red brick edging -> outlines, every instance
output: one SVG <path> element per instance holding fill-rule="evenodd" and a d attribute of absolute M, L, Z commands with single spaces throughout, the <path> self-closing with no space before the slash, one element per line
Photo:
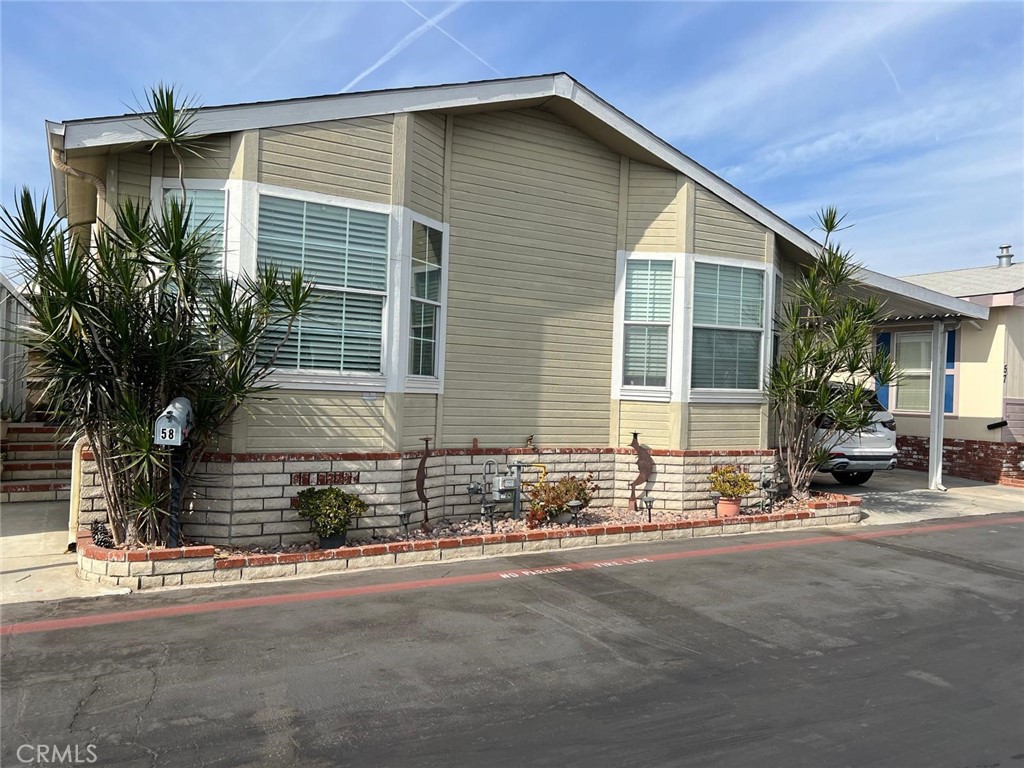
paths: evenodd
<path fill-rule="evenodd" d="M 215 558 L 215 547 L 206 545 L 168 549 L 134 550 L 106 549 L 93 544 L 88 530 L 78 533 L 78 575 L 85 579 L 111 585 L 139 589 L 186 584 L 250 580 L 341 571 L 355 568 L 397 565 L 590 546 L 772 530 L 784 528 L 835 524 L 860 521 L 860 498 L 853 497 L 808 502 L 812 510 L 806 512 L 675 521 L 671 522 L 599 525 L 576 528 L 543 529 L 442 539 L 431 539 L 351 546 L 334 549 L 266 554 L 241 554 Z"/>

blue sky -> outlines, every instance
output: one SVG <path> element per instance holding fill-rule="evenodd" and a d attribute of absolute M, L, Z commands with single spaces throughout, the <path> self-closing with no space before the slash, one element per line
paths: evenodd
<path fill-rule="evenodd" d="M 0 10 L 0 106 L 2 110 L 2 201 L 8 207 L 23 183 L 42 193 L 50 184 L 42 122 L 121 113 L 158 80 L 176 82 L 208 105 L 566 70 L 611 103 L 797 226 L 809 230 L 811 213 L 829 203 L 848 211 L 855 225 L 842 240 L 868 266 L 894 275 L 994 264 L 998 245 L 1009 242 L 1024 259 L 1024 3 L 522 3 L 500 2 L 422 3 L 410 2 L 99 3 L 1 2 Z"/>

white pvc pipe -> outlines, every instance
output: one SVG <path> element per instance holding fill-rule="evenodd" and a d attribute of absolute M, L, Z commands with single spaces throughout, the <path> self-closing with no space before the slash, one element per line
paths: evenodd
<path fill-rule="evenodd" d="M 82 462 L 81 453 L 87 443 L 87 439 L 84 435 L 76 441 L 73 449 L 68 532 L 68 552 L 75 552 L 77 548 L 77 537 L 79 525 L 81 494 Z"/>

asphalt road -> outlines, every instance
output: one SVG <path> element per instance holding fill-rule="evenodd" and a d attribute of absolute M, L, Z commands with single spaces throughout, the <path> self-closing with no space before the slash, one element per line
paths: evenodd
<path fill-rule="evenodd" d="M 3 611 L 0 763 L 15 766 L 39 752 L 23 745 L 79 746 L 80 764 L 129 766 L 743 766 L 1024 768 L 1024 515 L 1001 515 L 896 528 L 810 530 L 722 539 L 703 539 L 334 576 L 310 580 L 15 606 Z"/>

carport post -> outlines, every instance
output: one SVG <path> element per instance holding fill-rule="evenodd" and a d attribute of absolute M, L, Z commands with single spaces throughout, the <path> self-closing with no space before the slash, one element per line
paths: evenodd
<path fill-rule="evenodd" d="M 929 489 L 946 491 L 942 483 L 943 436 L 944 422 L 944 402 L 945 366 L 946 357 L 944 323 L 940 320 L 935 320 L 932 328 L 931 351 L 930 394 L 929 474 Z"/>

